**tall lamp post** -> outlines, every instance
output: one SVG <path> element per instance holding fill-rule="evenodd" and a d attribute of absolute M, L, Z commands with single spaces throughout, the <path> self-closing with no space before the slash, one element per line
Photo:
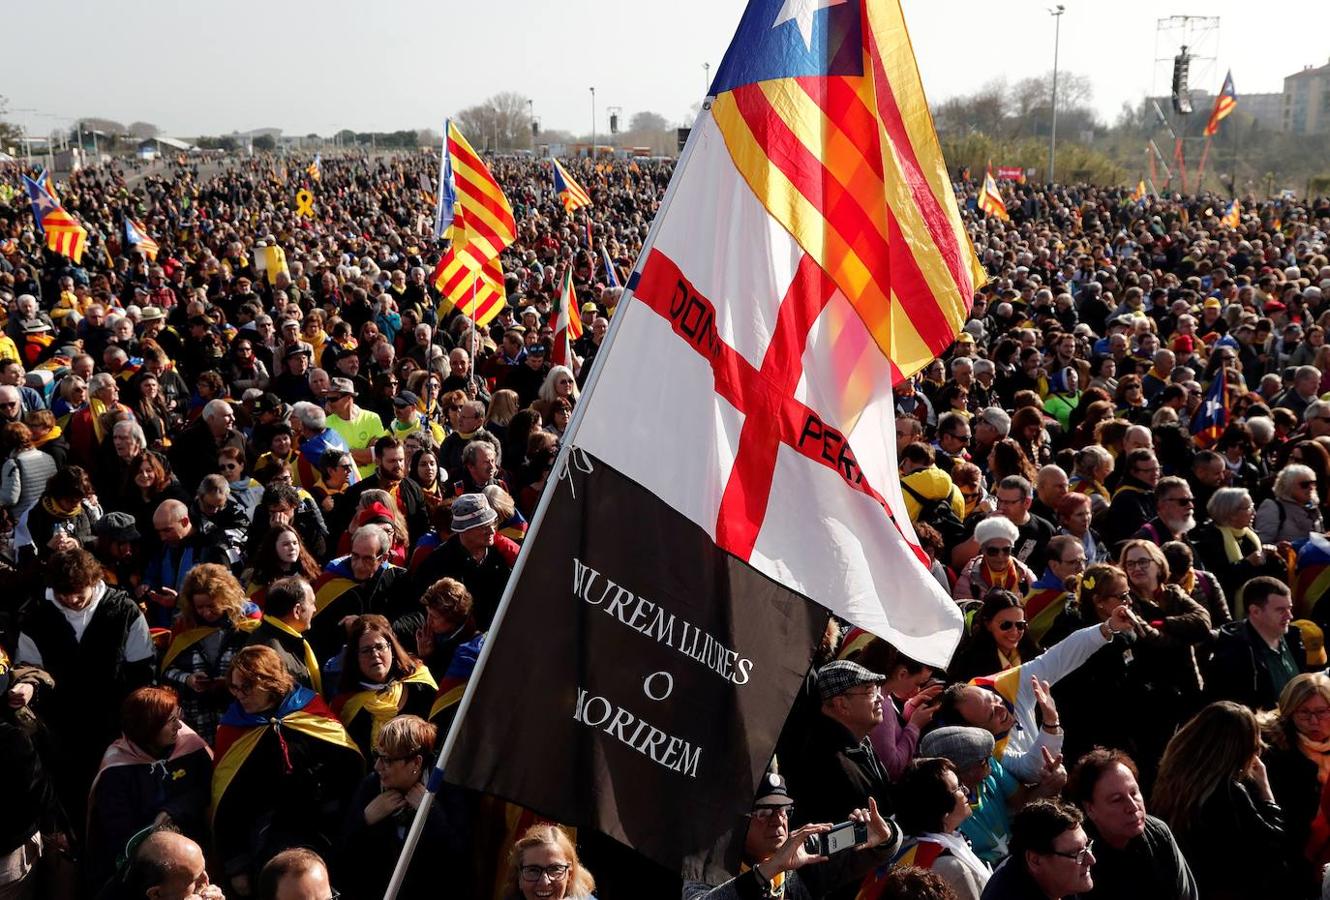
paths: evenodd
<path fill-rule="evenodd" d="M 596 154 L 596 117 L 595 94 L 596 88 L 590 86 L 591 104 L 592 132 L 591 151 L 591 157 L 594 161 Z"/>
<path fill-rule="evenodd" d="M 1057 114 L 1057 93 L 1058 57 L 1060 34 L 1060 19 L 1065 10 L 1063 4 L 1059 4 L 1048 12 L 1055 18 L 1055 40 L 1051 105 L 1051 123 L 1048 174 L 1048 181 L 1051 185 L 1055 180 L 1055 157 Z"/>

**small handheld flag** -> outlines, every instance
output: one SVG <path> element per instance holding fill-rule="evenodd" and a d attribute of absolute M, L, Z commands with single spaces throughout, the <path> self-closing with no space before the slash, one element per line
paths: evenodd
<path fill-rule="evenodd" d="M 316 154 L 314 159 L 306 169 L 307 173 L 312 180 L 317 181 L 321 181 L 321 154 Z"/>
<path fill-rule="evenodd" d="M 562 287 L 557 305 L 550 315 L 549 325 L 553 333 L 553 346 L 551 354 L 551 362 L 555 365 L 573 366 L 572 342 L 582 336 L 583 328 L 577 307 L 576 296 L 573 286 L 572 270 L 570 266 L 564 275 Z"/>
<path fill-rule="evenodd" d="M 1134 202 L 1140 202 L 1144 200 L 1148 193 L 1144 179 L 1141 179 L 1136 187 L 1130 199 Z"/>
<path fill-rule="evenodd" d="M 1220 367 L 1206 393 L 1201 406 L 1191 420 L 1190 429 L 1197 446 L 1204 448 L 1213 446 L 1228 426 L 1230 417 L 1226 370 Z"/>
<path fill-rule="evenodd" d="M 591 205 L 591 199 L 585 190 L 579 185 L 556 159 L 552 159 L 554 184 L 555 190 L 567 213 L 571 213 L 577 209 Z"/>
<path fill-rule="evenodd" d="M 1009 221 L 1009 216 L 990 167 L 986 171 L 984 182 L 978 200 L 979 209 L 988 216 L 994 216 L 1005 221 Z"/>
<path fill-rule="evenodd" d="M 1217 133 L 1220 121 L 1230 115 L 1237 105 L 1234 86 L 1230 69 L 1226 75 L 1222 88 L 1216 99 L 1211 114 L 1204 131 L 1205 137 L 1212 137 Z"/>
<path fill-rule="evenodd" d="M 1221 220 L 1221 224 L 1226 227 L 1235 229 L 1240 226 L 1241 208 L 1239 203 L 1235 198 L 1230 204 L 1227 210 Z"/>
<path fill-rule="evenodd" d="M 602 259 L 606 276 L 606 280 L 610 287 L 618 288 L 622 287 L 622 283 L 605 246 L 603 244 L 601 248 Z"/>
<path fill-rule="evenodd" d="M 157 242 L 151 238 L 143 224 L 126 216 L 125 221 L 126 246 L 136 249 L 151 261 L 155 261 L 160 248 Z"/>

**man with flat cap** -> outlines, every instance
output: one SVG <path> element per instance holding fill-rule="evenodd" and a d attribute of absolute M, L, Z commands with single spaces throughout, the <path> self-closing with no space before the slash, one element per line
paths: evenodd
<path fill-rule="evenodd" d="M 798 758 L 784 760 L 790 791 L 796 802 L 794 824 L 843 821 L 850 810 L 867 807 L 871 797 L 886 816 L 891 810 L 888 776 L 867 736 L 884 718 L 884 699 L 881 688 L 886 678 L 853 662 L 836 660 L 818 670 L 816 685 L 821 714 L 813 718 L 808 740 Z"/>

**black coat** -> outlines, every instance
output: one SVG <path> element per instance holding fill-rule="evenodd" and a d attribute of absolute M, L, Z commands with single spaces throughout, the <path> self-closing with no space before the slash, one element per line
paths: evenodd
<path fill-rule="evenodd" d="M 1272 743 L 1263 756 L 1272 792 L 1283 814 L 1285 830 L 1285 854 L 1299 897 L 1319 897 L 1320 884 L 1316 869 L 1305 853 L 1311 825 L 1319 811 L 1322 792 L 1316 765 L 1295 746 L 1285 747 Z"/>
<path fill-rule="evenodd" d="M 1174 827 L 1174 834 L 1190 865 L 1202 897 L 1208 900 L 1249 900 L 1261 897 L 1290 897 L 1284 851 L 1285 839 L 1283 816 L 1279 807 L 1256 798 L 1243 783 L 1231 782 L 1221 786 L 1203 803 L 1194 822 L 1188 828 Z"/>
<path fill-rule="evenodd" d="M 842 822 L 855 809 L 866 807 L 869 796 L 875 798 L 883 816 L 888 815 L 891 808 L 890 786 L 886 772 L 867 738 L 856 741 L 851 732 L 839 723 L 820 713 L 810 726 L 809 740 L 801 756 L 784 764 L 790 793 L 794 800 L 796 820 L 791 823 L 792 828 L 810 822 Z"/>
<path fill-rule="evenodd" d="M 1264 640 L 1244 618 L 1220 627 L 1205 674 L 1206 693 L 1209 700 L 1230 700 L 1246 705 L 1254 710 L 1277 708 L 1279 693 L 1267 664 Z M 1283 639 L 1301 670 L 1306 671 L 1306 655 L 1300 630 L 1290 626 Z"/>

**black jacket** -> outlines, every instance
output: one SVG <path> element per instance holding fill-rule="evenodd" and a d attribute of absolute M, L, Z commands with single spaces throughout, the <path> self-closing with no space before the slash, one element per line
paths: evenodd
<path fill-rule="evenodd" d="M 1190 868 L 1170 830 L 1164 821 L 1147 815 L 1143 834 L 1129 841 L 1120 851 L 1101 839 L 1093 823 L 1087 817 L 1083 827 L 1094 843 L 1095 864 L 1093 870 L 1094 888 L 1083 896 L 1088 900 L 1198 900 L 1199 894 Z"/>
<path fill-rule="evenodd" d="M 1289 898 L 1287 867 L 1285 863 L 1283 817 L 1279 807 L 1259 800 L 1242 783 L 1230 782 L 1219 787 L 1202 805 L 1194 823 L 1186 829 L 1174 827 L 1174 833 L 1191 867 L 1201 894 L 1207 900 L 1245 900 L 1262 897 Z"/>
<path fill-rule="evenodd" d="M 1156 516 L 1156 503 L 1153 489 L 1135 478 L 1125 477 L 1115 492 L 1105 518 L 1101 532 L 1111 551 L 1115 553 L 1117 544 L 1127 539 L 1145 524 Z"/>
<path fill-rule="evenodd" d="M 1254 710 L 1277 708 L 1279 691 L 1268 668 L 1265 641 L 1244 618 L 1220 627 L 1205 674 L 1206 692 L 1210 700 L 1231 700 L 1246 705 Z M 1300 669 L 1307 672 L 1306 655 L 1300 630 L 1291 626 L 1283 638 Z"/>
<path fill-rule="evenodd" d="M 846 727 L 823 714 L 811 723 L 809 740 L 801 757 L 790 761 L 785 771 L 791 795 L 794 799 L 796 820 L 790 826 L 795 827 L 811 822 L 842 822 L 855 809 L 866 807 L 869 796 L 875 798 L 883 816 L 888 815 L 892 807 L 887 774 L 868 739 L 856 740 Z"/>

